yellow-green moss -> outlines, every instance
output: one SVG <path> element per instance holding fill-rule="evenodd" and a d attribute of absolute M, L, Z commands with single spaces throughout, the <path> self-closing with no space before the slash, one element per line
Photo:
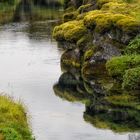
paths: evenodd
<path fill-rule="evenodd" d="M 57 26 L 54 28 L 53 35 L 54 38 L 59 41 L 66 41 L 75 42 L 80 39 L 83 35 L 87 33 L 87 29 L 85 27 L 83 23 L 83 21 L 79 21 L 73 20 L 75 21 L 70 21 L 63 24 L 59 26 Z"/>
<path fill-rule="evenodd" d="M 32 136 L 31 135 L 31 131 L 29 129 L 28 125 L 25 111 L 23 107 L 20 103 L 16 103 L 9 97 L 4 96 L 0 96 L 0 133 L 4 138 L 4 140 L 33 140 Z"/>
<path fill-rule="evenodd" d="M 120 29 L 125 32 L 131 32 L 129 31 L 133 32 L 138 30 L 140 26 L 139 20 L 138 22 L 135 18 L 134 18 L 130 16 L 126 15 L 128 16 L 121 14 L 117 14 L 109 12 L 99 10 L 95 10 L 93 11 L 88 13 L 84 18 L 84 23 L 86 27 L 91 29 L 95 29 L 95 31 L 100 33 L 113 29 L 111 28 L 116 28 Z"/>

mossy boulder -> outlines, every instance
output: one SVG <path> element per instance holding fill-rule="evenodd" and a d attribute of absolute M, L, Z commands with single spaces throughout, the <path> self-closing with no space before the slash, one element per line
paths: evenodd
<path fill-rule="evenodd" d="M 136 67 L 136 68 L 126 70 L 124 76 L 123 77 L 123 81 L 122 85 L 123 89 L 130 90 L 135 90 L 136 89 L 140 90 L 140 67 Z"/>
<path fill-rule="evenodd" d="M 117 78 L 122 79 L 122 78 L 125 73 L 125 71 L 131 68 L 134 68 L 140 65 L 140 55 L 124 55 L 126 56 L 114 57 L 106 63 L 106 67 L 110 75 Z"/>
<path fill-rule="evenodd" d="M 121 14 L 116 14 L 109 12 L 99 10 L 95 10 L 90 12 L 85 16 L 84 21 L 84 23 L 86 27 L 95 31 L 96 32 L 102 33 L 107 32 L 113 29 L 113 28 L 117 28 L 121 30 L 126 33 L 130 33 L 130 32 L 132 33 L 139 32 L 140 28 L 140 22 L 138 21 L 134 18 L 130 16 L 128 16 Z"/>
<path fill-rule="evenodd" d="M 70 21 L 60 25 L 61 26 L 56 26 L 54 29 L 53 33 L 53 37 L 58 41 L 63 41 L 74 42 L 78 41 L 81 37 L 87 33 L 87 29 L 85 27 L 83 23 L 83 21 L 79 21 L 73 20 L 75 21 Z"/>

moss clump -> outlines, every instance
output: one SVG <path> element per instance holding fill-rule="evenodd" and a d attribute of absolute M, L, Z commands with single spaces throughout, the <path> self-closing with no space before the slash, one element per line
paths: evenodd
<path fill-rule="evenodd" d="M 129 55 L 134 54 L 140 54 L 140 36 L 137 36 L 135 39 L 130 42 L 125 51 L 126 54 L 131 54 Z"/>
<path fill-rule="evenodd" d="M 130 69 L 126 71 L 123 77 L 123 81 L 122 85 L 123 89 L 131 90 L 140 89 L 140 67 L 135 68 L 131 69 Z"/>
<path fill-rule="evenodd" d="M 87 29 L 85 27 L 83 23 L 83 21 L 79 21 L 73 20 L 75 21 L 70 21 L 63 24 L 59 26 L 56 26 L 54 29 L 53 33 L 53 37 L 58 41 L 62 41 L 75 42 L 79 40 L 83 35 L 87 33 Z"/>
<path fill-rule="evenodd" d="M 0 96 L 0 134 L 4 139 L 5 140 L 33 140 L 32 136 L 31 135 L 31 131 L 29 129 L 27 121 L 26 114 L 23 107 L 20 103 L 14 103 L 12 99 L 8 97 L 2 96 Z"/>
<path fill-rule="evenodd" d="M 114 57 L 106 63 L 106 67 L 110 75 L 116 77 L 123 78 L 121 77 L 125 74 L 125 70 L 127 70 L 131 68 L 134 68 L 140 65 L 140 55 L 124 55 L 126 56 Z"/>
<path fill-rule="evenodd" d="M 84 18 L 84 23 L 86 27 L 91 29 L 97 32 L 101 33 L 106 32 L 113 29 L 114 28 L 118 28 L 124 32 L 138 32 L 139 27 L 140 29 L 140 24 L 136 19 L 132 17 L 127 15 L 128 16 L 121 14 L 116 14 L 109 12 L 99 10 L 95 10 L 93 11 L 88 13 Z"/>
<path fill-rule="evenodd" d="M 117 22 L 117 27 L 121 29 L 122 29 L 122 31 L 129 33 L 136 33 L 134 32 L 138 33 L 140 28 L 140 22 L 138 21 L 134 18 L 130 17 L 125 17 L 127 18 L 123 18 L 118 21 Z"/>
<path fill-rule="evenodd" d="M 66 22 L 76 19 L 76 18 L 78 14 L 76 11 L 74 12 L 67 13 L 63 15 L 63 21 Z"/>

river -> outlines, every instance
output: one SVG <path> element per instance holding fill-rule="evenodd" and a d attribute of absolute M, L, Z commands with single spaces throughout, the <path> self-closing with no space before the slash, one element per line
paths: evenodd
<path fill-rule="evenodd" d="M 83 120 L 83 113 L 85 109 L 85 105 L 80 103 L 73 103 L 63 100 L 55 95 L 53 90 L 53 86 L 58 80 L 61 74 L 60 63 L 60 58 L 63 51 L 57 47 L 57 43 L 52 38 L 50 34 L 52 26 L 51 27 L 52 20 L 48 20 L 46 21 L 38 21 L 33 23 L 27 22 L 12 23 L 4 25 L 0 27 L 0 65 L 1 63 L 0 72 L 0 91 L 7 94 L 24 103 L 27 109 L 31 127 L 36 140 L 129 140 L 129 134 L 119 134 L 115 133 L 110 130 L 97 129 Z"/>

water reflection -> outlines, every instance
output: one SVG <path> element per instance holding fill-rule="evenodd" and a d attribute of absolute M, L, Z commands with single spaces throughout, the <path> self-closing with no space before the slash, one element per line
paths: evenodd
<path fill-rule="evenodd" d="M 62 13 L 62 4 L 61 0 L 42 0 L 37 1 L 35 0 L 11 0 L 13 1 L 6 0 L 8 1 L 0 2 L 0 23 L 16 22 L 23 21 L 38 21 L 42 20 L 43 21 L 49 19 L 56 19 L 60 18 L 60 13 Z"/>
<path fill-rule="evenodd" d="M 118 89 L 118 92 L 117 89 L 112 87 L 112 90 L 107 94 L 100 94 L 94 89 L 101 87 L 96 84 L 95 85 L 90 81 L 91 79 L 88 81 L 87 79 L 85 80 L 78 69 L 74 68 L 67 67 L 66 65 L 61 62 L 61 67 L 64 72 L 60 77 L 57 84 L 54 87 L 55 94 L 61 98 L 62 98 L 69 101 L 79 101 L 85 103 L 85 111 L 83 117 L 85 121 L 91 124 L 95 127 L 102 129 L 109 129 L 113 131 L 113 132 L 122 133 L 139 131 L 140 129 L 140 108 L 139 104 L 140 100 L 138 94 L 140 94 L 136 91 L 135 93 L 127 92 L 123 93 L 125 94 L 120 94 Z M 137 139 L 139 140 L 139 136 L 135 135 L 133 132 L 131 136 L 131 133 L 128 138 L 130 140 Z"/>

